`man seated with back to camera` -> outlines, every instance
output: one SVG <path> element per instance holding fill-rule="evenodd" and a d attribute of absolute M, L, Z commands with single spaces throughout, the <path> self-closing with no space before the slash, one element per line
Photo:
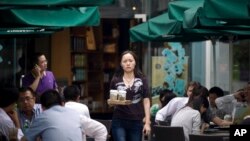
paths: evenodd
<path fill-rule="evenodd" d="M 80 90 L 76 85 L 73 85 L 65 87 L 63 93 L 65 101 L 65 107 L 69 108 L 78 112 L 84 122 L 83 131 L 83 141 L 86 140 L 86 135 L 95 139 L 95 141 L 106 141 L 107 139 L 107 135 L 108 133 L 106 127 L 101 123 L 97 121 L 90 118 L 89 110 L 87 106 L 81 103 L 79 103 L 80 99 Z"/>

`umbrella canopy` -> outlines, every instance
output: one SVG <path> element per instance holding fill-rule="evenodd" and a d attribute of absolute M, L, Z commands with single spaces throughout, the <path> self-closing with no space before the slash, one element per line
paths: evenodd
<path fill-rule="evenodd" d="M 193 40 L 198 40 L 196 39 L 191 39 L 193 36 L 193 38 L 197 38 L 196 35 L 197 36 L 203 36 L 207 38 L 207 40 L 209 36 L 217 36 L 221 38 L 221 36 L 238 35 L 249 35 L 249 32 L 241 30 L 223 30 L 205 29 L 187 28 L 183 28 L 182 26 L 182 22 L 180 21 L 174 20 L 169 18 L 169 16 L 168 12 L 153 18 L 149 19 L 148 24 L 148 29 L 149 34 L 154 35 L 159 35 L 163 36 L 168 35 L 180 35 L 185 36 L 190 39 Z M 202 39 L 204 38 L 199 38 L 197 39 Z"/>
<path fill-rule="evenodd" d="M 205 11 L 204 9 L 205 1 L 203 0 L 181 0 L 179 1 L 173 1 L 169 2 L 168 6 L 169 10 L 169 18 L 174 20 L 183 21 L 183 27 L 186 28 L 192 28 L 221 29 L 230 29 L 245 30 L 250 28 L 250 26 L 246 24 L 236 20 L 230 20 L 235 22 L 227 22 L 222 19 L 214 19 L 206 17 L 207 12 L 208 13 L 212 11 Z M 228 16 L 231 13 L 227 13 Z"/>
<path fill-rule="evenodd" d="M 181 21 L 183 21 L 183 17 L 184 11 L 185 11 L 193 7 L 201 6 L 203 4 L 204 0 L 174 0 L 176 1 L 172 1 L 168 3 L 168 6 L 169 18 L 175 20 L 183 22 Z"/>
<path fill-rule="evenodd" d="M 151 28 L 151 31 L 149 31 L 149 25 L 152 25 L 151 21 L 147 21 L 149 22 L 142 23 L 138 25 L 131 28 L 130 29 L 129 34 L 130 32 L 130 41 L 133 42 L 147 42 L 151 41 L 156 42 L 162 41 L 175 42 L 186 42 L 201 41 L 208 40 L 210 36 L 206 36 L 204 33 L 204 36 L 201 36 L 202 32 L 204 32 L 207 30 L 193 30 L 193 32 L 191 33 L 187 31 L 185 31 L 178 27 L 182 24 L 177 21 L 175 23 L 172 21 L 171 21 L 173 25 L 170 25 L 169 28 L 174 28 L 172 29 L 167 29 L 167 26 L 164 26 L 164 24 L 161 25 L 163 26 Z M 218 32 L 212 32 L 212 31 L 209 33 L 214 35 Z M 153 18 L 157 20 L 159 20 L 156 18 L 162 17 L 162 15 L 158 17 Z M 160 29 L 162 29 L 159 27 L 163 27 L 163 28 L 162 32 Z M 165 24 L 167 25 L 171 24 L 169 23 Z M 166 15 L 168 14 L 163 14 Z M 172 34 L 167 34 L 170 33 Z"/>
<path fill-rule="evenodd" d="M 33 27 L 46 26 L 66 27 L 77 26 L 95 26 L 99 25 L 100 21 L 100 15 L 97 7 L 82 7 L 74 8 L 76 7 L 65 8 L 59 7 L 61 8 L 51 8 L 29 9 L 18 9 L 0 10 L 0 26 L 5 28 L 10 27 L 30 27 L 35 26 Z"/>
<path fill-rule="evenodd" d="M 130 41 L 133 42 L 150 42 L 148 41 L 157 42 L 161 42 L 159 41 L 165 42 L 163 41 L 172 42 L 186 42 L 199 41 L 203 41 L 208 39 L 204 36 L 194 35 L 194 36 L 176 35 L 155 35 L 149 34 L 148 29 L 148 23 L 143 23 L 141 24 L 140 24 L 131 28 L 129 32 L 130 34 Z"/>
<path fill-rule="evenodd" d="M 0 3 L 0 7 L 16 7 L 33 6 L 31 7 L 38 6 L 44 6 L 48 7 L 57 6 L 79 6 L 96 6 L 107 5 L 113 3 L 114 0 L 1 0 Z"/>
<path fill-rule="evenodd" d="M 250 20 L 249 9 L 250 0 L 205 0 L 204 5 L 205 16 L 209 18 L 215 19 L 232 20 Z"/>
<path fill-rule="evenodd" d="M 135 42 L 139 41 L 143 42 L 152 41 L 160 41 L 179 42 L 183 42 L 202 41 L 212 39 L 220 38 L 220 39 L 225 41 L 229 39 L 227 38 L 232 35 L 242 35 L 239 37 L 244 38 L 244 39 L 248 37 L 244 35 L 249 35 L 249 32 L 245 31 L 231 30 L 223 30 L 201 29 L 197 29 L 183 28 L 182 26 L 182 22 L 175 20 L 169 18 L 169 16 L 168 12 L 167 12 L 163 14 L 150 19 L 149 20 L 149 21 L 138 25 L 131 28 L 130 31 L 130 38 L 131 42 Z"/>

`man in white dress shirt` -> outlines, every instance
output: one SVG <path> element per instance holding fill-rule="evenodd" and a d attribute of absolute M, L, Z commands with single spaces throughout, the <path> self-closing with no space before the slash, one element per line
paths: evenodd
<path fill-rule="evenodd" d="M 108 133 L 106 127 L 101 123 L 97 121 L 90 118 L 89 110 L 87 106 L 81 103 L 79 103 L 80 95 L 80 91 L 78 87 L 74 85 L 72 85 L 66 87 L 63 92 L 65 101 L 65 107 L 71 108 L 79 113 L 80 113 L 82 121 L 83 121 L 83 140 L 85 141 L 86 139 L 86 135 L 87 135 L 95 139 L 95 141 L 106 141 Z"/>

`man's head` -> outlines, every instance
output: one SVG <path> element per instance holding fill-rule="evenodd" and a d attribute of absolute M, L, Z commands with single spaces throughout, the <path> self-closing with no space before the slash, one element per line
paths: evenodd
<path fill-rule="evenodd" d="M 18 104 L 21 111 L 26 112 L 32 112 L 33 108 L 35 104 L 36 99 L 35 94 L 35 92 L 29 87 L 23 87 L 19 89 L 19 100 Z"/>
<path fill-rule="evenodd" d="M 209 101 L 211 106 L 214 107 L 216 107 L 215 100 L 216 99 L 219 97 L 225 96 L 224 95 L 224 93 L 222 89 L 218 87 L 215 86 L 215 87 L 210 88 L 208 98 L 209 96 Z"/>
<path fill-rule="evenodd" d="M 171 91 L 167 89 L 163 89 L 165 90 L 161 90 L 160 93 L 159 99 L 161 103 L 162 108 L 163 107 L 168 104 L 168 102 L 172 99 L 176 97 L 176 94 L 175 94 Z"/>
<path fill-rule="evenodd" d="M 78 101 L 80 96 L 80 90 L 77 86 L 73 85 L 69 86 L 67 86 L 64 90 L 63 92 L 65 100 L 66 101 Z"/>
<path fill-rule="evenodd" d="M 38 65 L 41 70 L 41 71 L 45 71 L 47 68 L 47 60 L 44 54 L 39 52 L 40 53 L 35 53 L 32 59 L 33 63 L 32 62 L 33 66 L 32 67 L 34 67 L 36 65 Z"/>
<path fill-rule="evenodd" d="M 52 106 L 59 105 L 63 105 L 63 100 L 58 91 L 51 89 L 52 90 L 48 90 L 44 92 L 41 96 L 40 101 L 44 110 L 51 108 Z"/>

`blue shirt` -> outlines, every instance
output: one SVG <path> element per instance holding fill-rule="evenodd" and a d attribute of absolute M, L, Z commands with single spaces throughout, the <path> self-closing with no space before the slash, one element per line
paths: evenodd
<path fill-rule="evenodd" d="M 36 117 L 42 113 L 43 109 L 42 111 L 42 107 L 41 104 L 35 104 L 33 108 L 33 114 L 31 119 L 28 119 L 26 115 L 25 116 L 24 112 L 19 109 L 18 110 L 18 114 L 20 125 L 21 128 L 24 134 L 25 134 L 25 133 L 27 129 L 24 128 L 30 128 L 29 127 L 31 124 L 35 118 Z M 24 127 L 26 123 L 27 124 L 29 125 L 27 125 L 28 127 Z"/>
<path fill-rule="evenodd" d="M 56 105 L 44 111 L 37 117 L 35 119 L 28 130 L 27 131 L 26 137 L 28 141 L 33 141 L 38 137 L 40 136 L 44 141 L 82 141 L 82 134 L 81 129 L 82 129 L 80 117 L 80 114 L 71 109 L 57 105 Z"/>

